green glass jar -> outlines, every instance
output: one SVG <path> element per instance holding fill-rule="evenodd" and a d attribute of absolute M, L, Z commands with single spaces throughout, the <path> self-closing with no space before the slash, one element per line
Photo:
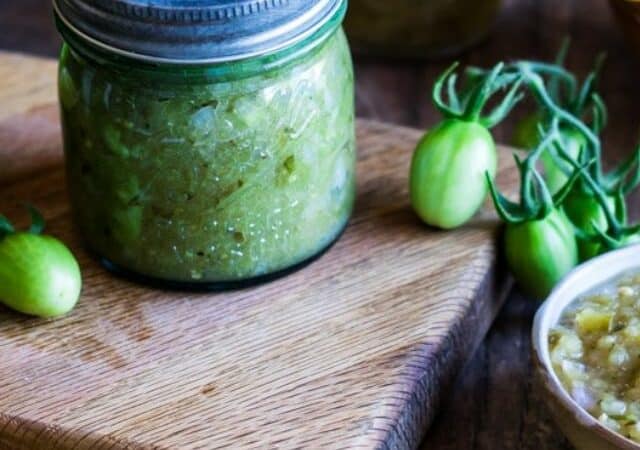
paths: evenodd
<path fill-rule="evenodd" d="M 387 0 L 351 0 L 349 12 L 345 24 L 354 51 L 359 53 L 398 58 L 434 58 L 448 56 L 459 52 L 478 42 L 486 35 L 494 21 L 500 6 L 501 0 L 397 0 L 392 2 Z"/>
<path fill-rule="evenodd" d="M 279 274 L 308 261 L 328 247 L 343 231 L 353 206 L 355 185 L 355 153 L 353 73 L 348 45 L 340 25 L 347 5 L 342 1 L 329 17 L 305 37 L 272 51 L 246 57 L 215 57 L 215 62 L 153 61 L 151 57 L 139 58 L 98 45 L 81 35 L 58 11 L 58 24 L 65 41 L 59 64 L 59 88 L 68 184 L 75 221 L 88 247 L 111 268 L 148 279 L 183 286 L 227 287 Z"/>

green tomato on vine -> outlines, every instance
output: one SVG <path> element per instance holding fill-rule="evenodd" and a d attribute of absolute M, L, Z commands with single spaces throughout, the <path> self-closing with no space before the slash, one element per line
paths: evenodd
<path fill-rule="evenodd" d="M 510 78 L 509 74 L 503 74 L 504 64 L 499 64 L 490 72 L 475 81 L 473 86 L 460 98 L 455 89 L 455 64 L 439 78 L 434 87 L 433 96 L 434 103 L 444 116 L 442 121 L 425 134 L 418 144 L 413 155 L 409 178 L 410 197 L 413 208 L 422 221 L 431 226 L 446 229 L 456 228 L 468 222 L 481 207 L 487 195 L 488 190 L 485 180 L 485 172 L 494 178 L 497 170 L 497 155 L 496 146 L 489 129 L 501 121 L 521 98 L 518 90 L 519 84 L 515 83 L 498 106 L 486 117 L 481 116 L 482 111 L 492 95 L 503 88 Z M 446 83 L 450 105 L 442 101 L 442 89 Z"/>

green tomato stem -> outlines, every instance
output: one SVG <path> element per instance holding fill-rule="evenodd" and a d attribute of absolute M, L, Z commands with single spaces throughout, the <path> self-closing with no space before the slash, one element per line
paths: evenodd
<path fill-rule="evenodd" d="M 463 116 L 464 120 L 475 121 L 475 122 L 479 121 L 480 115 L 489 98 L 494 91 L 494 86 L 498 77 L 504 66 L 504 63 L 498 63 L 489 73 L 481 84 L 477 85 L 472 93 Z"/>
<path fill-rule="evenodd" d="M 447 105 L 442 96 L 443 88 L 449 77 L 453 75 L 459 64 L 458 62 L 454 62 L 451 66 L 440 75 L 434 84 L 432 95 L 432 100 L 437 109 L 441 112 L 441 114 L 447 118 L 459 118 L 462 112 L 454 107 Z M 455 106 L 456 100 L 453 100 Z"/>
<path fill-rule="evenodd" d="M 594 68 L 587 77 L 577 97 L 575 102 L 572 106 L 572 111 L 577 115 L 581 115 L 584 110 L 589 99 L 591 99 L 592 95 L 595 91 L 599 76 L 606 58 L 606 54 L 602 53 L 597 56 Z"/>
<path fill-rule="evenodd" d="M 8 219 L 4 216 L 0 214 L 0 240 L 7 236 L 7 235 L 15 233 L 15 229 Z"/>
<path fill-rule="evenodd" d="M 31 219 L 31 224 L 28 230 L 29 233 L 34 234 L 41 234 L 44 230 L 45 226 L 45 222 L 44 218 L 40 212 L 33 206 L 28 204 L 26 206 L 29 212 Z"/>
<path fill-rule="evenodd" d="M 572 114 L 556 105 L 549 95 L 540 76 L 531 70 L 529 63 L 519 63 L 520 70 L 525 80 L 538 99 L 553 115 L 570 124 L 582 133 L 590 143 L 590 147 L 593 152 L 593 156 L 596 160 L 594 166 L 594 176 L 598 184 L 601 184 L 602 177 L 601 162 L 601 146 L 599 138 L 579 119 Z"/>
<path fill-rule="evenodd" d="M 620 238 L 623 227 L 619 222 L 614 212 L 612 212 L 610 206 L 607 201 L 606 194 L 599 184 L 592 178 L 588 172 L 566 153 L 562 146 L 558 146 L 557 149 L 560 154 L 573 166 L 575 170 L 581 173 L 583 179 L 591 190 L 593 195 L 596 199 L 602 208 L 608 223 L 608 228 L 614 238 Z"/>
<path fill-rule="evenodd" d="M 538 160 L 542 153 L 548 149 L 558 138 L 559 134 L 558 118 L 554 117 L 546 134 L 540 141 L 537 147 L 529 153 L 527 157 L 520 166 L 521 176 L 521 203 L 530 220 L 543 217 L 544 212 L 554 205 L 548 203 L 549 198 L 543 198 L 541 203 L 538 195 L 541 191 L 535 187 L 533 181 L 537 174 L 535 167 Z M 545 182 L 540 179 L 538 185 L 542 184 L 544 188 L 541 193 L 548 192 Z"/>
<path fill-rule="evenodd" d="M 539 200 L 539 208 L 537 216 L 534 220 L 540 220 L 545 218 L 555 207 L 552 195 L 546 185 L 545 181 L 537 170 L 533 167 L 531 171 L 536 182 L 535 187 L 535 191 L 537 196 Z"/>
<path fill-rule="evenodd" d="M 513 85 L 503 100 L 487 117 L 480 119 L 481 123 L 489 130 L 504 120 L 518 103 L 524 98 L 524 94 L 519 91 L 523 81 L 519 78 Z"/>
<path fill-rule="evenodd" d="M 593 108 L 593 126 L 592 124 L 593 131 L 596 135 L 600 134 L 606 125 L 608 121 L 608 114 L 606 106 L 601 96 L 597 93 L 593 93 L 591 97 L 591 101 L 593 105 L 592 110 Z"/>
<path fill-rule="evenodd" d="M 503 71 L 504 63 L 499 63 L 489 72 L 471 69 L 467 70 L 467 82 L 461 95 L 457 93 L 456 85 L 458 77 L 455 72 L 458 66 L 457 61 L 441 74 L 436 81 L 432 93 L 432 100 L 435 106 L 445 118 L 453 118 L 465 121 L 481 123 L 485 128 L 489 129 L 500 123 L 525 96 L 519 92 L 522 82 L 519 73 L 508 73 Z M 493 109 L 487 117 L 482 117 L 482 111 L 493 94 L 507 87 L 511 87 L 503 100 Z M 448 104 L 444 97 L 445 88 L 448 99 Z"/>
<path fill-rule="evenodd" d="M 575 184 L 581 178 L 581 171 L 574 171 L 569 177 L 566 183 L 560 188 L 556 194 L 552 195 L 543 178 L 536 169 L 536 163 L 541 153 L 557 143 L 560 136 L 557 118 L 552 121 L 550 129 L 536 148 L 522 161 L 517 154 L 513 155 L 518 169 L 520 173 L 521 181 L 520 203 L 512 202 L 500 193 L 490 176 L 486 176 L 490 193 L 498 215 L 507 223 L 516 224 L 529 221 L 542 220 L 561 204 L 573 189 Z M 579 166 L 581 170 L 585 170 L 596 161 L 590 160 L 583 166 Z"/>
<path fill-rule="evenodd" d="M 626 196 L 640 184 L 640 145 L 634 153 L 629 159 L 629 160 L 622 165 L 623 169 L 618 179 L 613 181 L 613 186 L 615 186 Z M 630 178 L 628 176 L 632 174 Z"/>
<path fill-rule="evenodd" d="M 555 60 L 555 64 L 560 67 L 564 67 L 566 59 L 571 43 L 570 37 L 565 37 L 562 41 L 561 45 Z M 561 101 L 560 84 L 561 78 L 556 75 L 551 77 L 549 84 L 549 91 L 551 98 L 555 99 L 559 102 Z"/>
<path fill-rule="evenodd" d="M 505 197 L 497 188 L 490 174 L 487 172 L 485 175 L 491 196 L 496 210 L 501 219 L 507 223 L 517 224 L 525 222 L 527 218 L 520 205 L 516 204 Z"/>
<path fill-rule="evenodd" d="M 33 206 L 29 204 L 24 204 L 29 213 L 31 218 L 31 224 L 27 231 L 29 234 L 41 234 L 45 227 L 45 221 L 41 213 Z M 13 225 L 4 215 L 0 215 L 0 240 L 9 235 L 17 233 L 17 231 Z"/>
<path fill-rule="evenodd" d="M 462 108 L 460 100 L 456 90 L 457 74 L 455 73 L 451 73 L 447 81 L 447 93 L 449 100 L 451 104 L 451 109 L 460 112 Z"/>
<path fill-rule="evenodd" d="M 567 86 L 569 98 L 575 98 L 577 90 L 577 82 L 575 76 L 568 71 L 566 69 L 555 64 L 541 62 L 525 61 L 521 61 L 512 64 L 516 71 L 521 72 L 520 66 L 525 63 L 535 74 L 544 75 L 549 75 L 551 78 L 559 81 L 562 80 Z"/>
<path fill-rule="evenodd" d="M 571 175 L 568 180 L 553 196 L 553 202 L 554 206 L 559 207 L 573 190 L 575 185 L 581 178 L 581 171 L 574 171 Z M 589 166 L 595 163 L 595 160 L 591 160 L 581 166 L 581 170 L 587 170 Z"/>
<path fill-rule="evenodd" d="M 621 223 L 626 224 L 628 220 L 628 215 L 627 206 L 625 198 L 625 194 L 621 189 L 614 197 L 615 205 L 615 209 L 617 214 L 617 218 Z"/>

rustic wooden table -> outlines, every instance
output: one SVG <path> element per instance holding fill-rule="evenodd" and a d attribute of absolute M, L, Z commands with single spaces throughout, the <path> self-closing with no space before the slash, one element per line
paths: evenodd
<path fill-rule="evenodd" d="M 554 450 L 570 448 L 554 427 L 541 406 L 536 389 L 532 389 L 529 344 L 530 326 L 537 304 L 514 291 L 486 340 L 461 376 L 449 398 L 445 400 L 441 413 L 424 440 L 423 449 L 455 450 L 480 449 L 519 449 Z M 493 34 L 487 41 L 460 58 L 462 62 L 489 65 L 499 60 L 518 58 L 551 58 L 565 35 L 570 35 L 574 39 L 568 65 L 583 73 L 588 70 L 597 53 L 602 50 L 608 53 L 608 65 L 601 84 L 603 94 L 610 107 L 611 123 L 605 135 L 608 161 L 615 161 L 629 153 L 637 140 L 640 111 L 634 103 L 640 96 L 640 86 L 636 82 L 639 65 L 631 56 L 604 0 L 505 0 L 505 4 Z M 429 91 L 434 78 L 450 61 L 427 63 L 384 62 L 357 60 L 357 108 L 360 116 L 424 128 L 437 119 L 429 99 Z M 18 2 L 4 0 L 0 12 L 0 48 L 55 56 L 59 43 L 50 15 L 50 0 L 22 0 Z M 496 131 L 498 140 L 505 142 L 516 115 Z"/>

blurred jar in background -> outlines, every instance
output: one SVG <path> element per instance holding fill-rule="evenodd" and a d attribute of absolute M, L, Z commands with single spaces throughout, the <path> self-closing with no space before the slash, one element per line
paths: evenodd
<path fill-rule="evenodd" d="M 500 7 L 501 0 L 351 0 L 346 22 L 346 27 L 352 48 L 356 53 L 377 56 L 385 56 L 397 58 L 435 58 L 449 56 L 458 53 L 483 39 L 493 24 Z"/>

